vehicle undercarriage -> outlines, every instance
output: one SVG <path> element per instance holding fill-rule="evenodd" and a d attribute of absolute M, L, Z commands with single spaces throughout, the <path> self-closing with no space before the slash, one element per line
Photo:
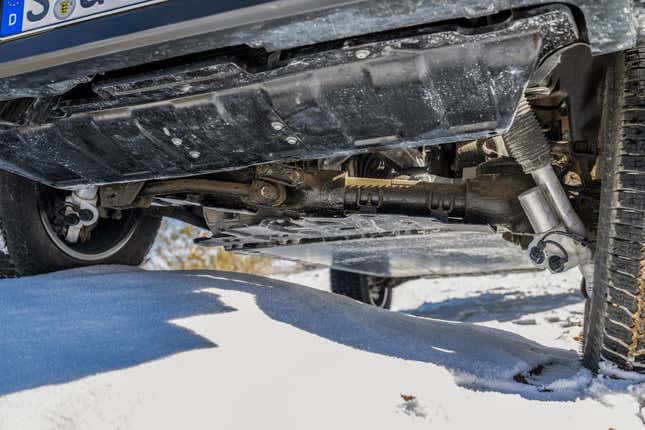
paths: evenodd
<path fill-rule="evenodd" d="M 123 253 L 143 222 L 155 231 L 161 217 L 175 218 L 212 232 L 210 236 L 195 239 L 199 244 L 246 252 L 260 252 L 295 259 L 323 260 L 334 268 L 382 279 L 540 269 L 557 273 L 576 268 L 581 271 L 583 294 L 589 299 L 598 291 L 597 254 L 603 191 L 611 147 L 607 137 L 611 80 L 618 60 L 615 52 L 627 49 L 637 29 L 608 32 L 603 43 L 598 24 L 581 19 L 591 8 L 616 26 L 617 17 L 606 2 L 574 4 L 523 4 L 474 13 L 349 35 L 344 27 L 328 41 L 313 28 L 310 43 L 300 44 L 279 37 L 276 29 L 264 33 L 273 43 L 250 42 L 212 46 L 184 50 L 181 55 L 134 60 L 142 48 L 132 49 L 127 60 L 105 54 L 72 71 L 68 63 L 55 64 L 44 73 L 25 69 L 14 77 L 9 70 L 19 64 L 29 69 L 34 63 L 9 59 L 0 75 L 0 168 L 35 182 L 19 183 L 25 193 L 36 193 L 38 217 L 51 241 L 76 263 L 91 264 L 116 256 L 130 262 Z M 645 341 L 639 327 L 620 358 L 629 367 L 645 367 Z M 638 140 L 634 164 L 628 172 L 638 195 L 643 168 L 642 141 Z M 628 224 L 636 233 L 643 222 L 638 201 Z M 43 271 L 6 262 L 7 268 L 20 275 Z M 639 70 L 641 58 L 632 52 L 631 68 Z M 634 305 L 639 316 L 644 310 L 642 296 Z M 62 259 L 56 269 L 74 264 Z M 640 86 L 640 74 L 628 82 Z"/>

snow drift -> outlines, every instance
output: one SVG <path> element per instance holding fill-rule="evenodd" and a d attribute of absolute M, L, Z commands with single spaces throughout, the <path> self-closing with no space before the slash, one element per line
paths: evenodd
<path fill-rule="evenodd" d="M 576 351 L 546 347 L 511 332 L 467 323 L 434 320 L 372 308 L 343 297 L 286 282 L 244 275 L 210 271 L 149 272 L 129 267 L 98 267 L 16 280 L 3 280 L 0 289 L 0 428 L 211 428 L 216 423 L 228 428 L 376 428 L 427 427 L 428 420 L 445 428 L 518 428 L 560 428 L 593 424 L 590 428 L 637 428 L 642 425 L 635 402 L 644 397 L 643 386 L 621 380 L 595 379 L 580 367 Z"/>

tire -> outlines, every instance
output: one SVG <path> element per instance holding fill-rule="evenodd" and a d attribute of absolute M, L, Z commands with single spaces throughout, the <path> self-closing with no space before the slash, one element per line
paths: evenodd
<path fill-rule="evenodd" d="M 597 373 L 601 360 L 607 360 L 626 370 L 645 371 L 645 46 L 615 55 L 607 68 L 605 82 L 601 143 L 604 150 L 603 180 L 597 243 L 593 294 L 585 323 L 584 364 Z"/>
<path fill-rule="evenodd" d="M 66 244 L 60 236 L 56 242 L 56 235 L 47 220 L 47 211 L 43 208 L 48 206 L 48 202 L 64 193 L 10 173 L 0 171 L 0 232 L 5 246 L 0 253 L 0 277 L 17 277 L 47 273 L 55 271 L 91 265 L 108 264 L 139 265 L 143 261 L 154 241 L 161 222 L 160 217 L 150 217 L 138 210 L 124 211 L 124 216 L 119 220 L 101 218 L 94 230 L 85 242 L 77 244 Z"/>
<path fill-rule="evenodd" d="M 393 288 L 396 284 L 396 280 L 389 278 L 382 278 L 349 272 L 331 269 L 331 289 L 334 293 L 346 296 L 369 305 L 385 309 L 390 309 L 392 301 Z"/>

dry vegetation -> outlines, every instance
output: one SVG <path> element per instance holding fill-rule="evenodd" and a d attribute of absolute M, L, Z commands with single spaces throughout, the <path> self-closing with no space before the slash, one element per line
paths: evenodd
<path fill-rule="evenodd" d="M 182 270 L 214 269 L 235 272 L 240 272 L 264 275 L 276 273 L 276 260 L 268 257 L 258 256 L 249 256 L 232 253 L 219 249 L 202 247 L 194 244 L 193 239 L 200 236 L 208 236 L 207 232 L 186 224 L 171 220 L 164 219 L 160 232 L 144 266 L 149 269 Z M 296 265 L 286 264 L 287 267 Z M 280 266 L 286 266 L 283 262 Z"/>

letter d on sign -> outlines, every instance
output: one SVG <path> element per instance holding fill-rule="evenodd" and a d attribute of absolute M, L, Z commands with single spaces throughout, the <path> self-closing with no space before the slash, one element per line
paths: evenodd
<path fill-rule="evenodd" d="M 25 9 L 25 0 L 0 0 L 0 13 L 1 17 L 0 24 L 0 36 L 8 36 L 19 33 L 23 30 L 23 18 Z"/>

